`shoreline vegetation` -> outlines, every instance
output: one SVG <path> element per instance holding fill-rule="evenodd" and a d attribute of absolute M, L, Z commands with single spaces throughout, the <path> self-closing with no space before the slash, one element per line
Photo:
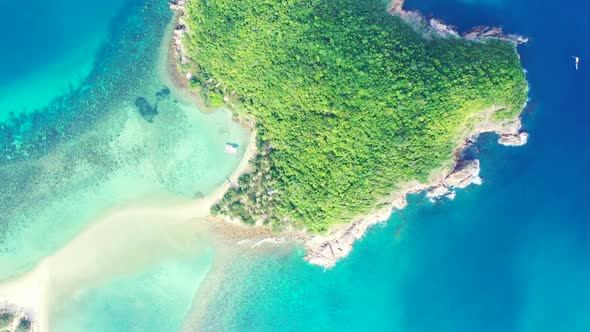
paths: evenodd
<path fill-rule="evenodd" d="M 4 281 L 0 285 L 0 331 L 5 332 L 11 332 L 16 331 L 23 332 L 27 331 L 36 332 L 43 332 L 48 330 L 48 316 L 46 298 L 47 300 L 47 290 L 45 286 L 49 280 L 49 271 L 45 262 L 41 262 L 32 270 L 20 277 Z"/>
<path fill-rule="evenodd" d="M 71 241 L 52 255 L 43 259 L 29 272 L 0 283 L 0 324 L 6 320 L 11 328 L 15 327 L 17 331 L 46 332 L 50 327 L 50 316 L 54 307 L 80 290 L 93 287 L 114 276 L 141 271 L 144 266 L 166 260 L 169 255 L 187 255 L 186 250 L 193 251 L 202 249 L 203 243 L 212 243 L 216 249 L 216 261 L 223 261 L 227 255 L 224 251 L 245 250 L 268 242 L 272 235 L 268 229 L 248 227 L 244 225 L 209 221 L 211 207 L 223 196 L 230 186 L 249 166 L 248 162 L 256 153 L 255 145 L 251 143 L 257 132 L 253 131 L 240 163 L 228 178 L 230 180 L 204 197 L 194 200 L 169 200 L 165 203 L 145 205 L 127 205 L 114 208 L 93 219 L 87 227 Z M 5 332 L 5 328 L 0 325 L 0 332 Z M 29 330 L 21 329 L 28 326 Z"/>
<path fill-rule="evenodd" d="M 39 331 L 36 324 L 33 319 L 33 314 L 23 309 L 9 304 L 4 305 L 0 305 L 0 332 L 35 332 Z"/>
<path fill-rule="evenodd" d="M 363 237 L 370 226 L 388 219 L 392 212 L 405 208 L 407 194 L 423 192 L 431 199 L 453 198 L 456 189 L 479 183 L 479 160 L 463 160 L 462 151 L 485 132 L 497 132 L 500 144 L 514 146 L 526 144 L 529 134 L 521 130 L 520 115 L 526 103 L 528 88 L 515 46 L 528 41 L 524 37 L 504 34 L 501 29 L 481 26 L 461 35 L 452 27 L 437 19 L 427 19 L 418 12 L 403 10 L 404 0 L 392 0 L 385 18 L 378 4 L 363 3 L 368 9 L 356 7 L 350 0 L 331 5 L 312 2 L 281 6 L 254 0 L 239 4 L 227 1 L 177 0 L 168 4 L 179 16 L 173 39 L 178 67 L 188 83 L 210 106 L 226 106 L 238 116 L 256 120 L 258 149 L 251 172 L 244 174 L 211 211 L 226 220 L 268 226 L 303 238 L 309 263 L 329 268 L 351 251 L 355 241 Z M 336 30 L 343 24 L 347 26 L 343 35 Z M 355 56 L 363 59 L 360 67 L 354 63 Z M 354 75 L 331 71 L 343 69 Z M 355 55 L 355 48 L 368 50 Z M 365 153 L 372 158 L 354 158 Z M 379 109 L 381 113 L 367 111 L 371 108 Z M 370 40 L 368 33 L 378 36 Z M 390 85 L 378 84 L 380 79 Z M 402 160 L 391 161 L 399 155 Z"/>
<path fill-rule="evenodd" d="M 170 202 L 164 206 L 137 207 L 127 206 L 114 209 L 97 218 L 75 239 L 53 255 L 44 259 L 30 272 L 0 284 L 0 332 L 4 321 L 17 331 L 22 321 L 32 331 L 46 331 L 52 304 L 77 288 L 104 278 L 112 271 L 95 271 L 90 276 L 82 270 L 92 270 L 90 255 L 99 255 L 100 242 L 110 243 L 114 234 L 126 235 L 141 227 L 153 228 L 155 233 L 175 232 L 187 236 L 204 227 L 221 242 L 218 247 L 245 250 L 291 240 L 304 241 L 309 263 L 329 268 L 350 252 L 355 241 L 363 236 L 369 227 L 388 218 L 393 211 L 404 208 L 407 194 L 425 191 L 430 198 L 453 197 L 455 189 L 479 182 L 479 160 L 462 160 L 462 149 L 473 143 L 479 133 L 494 132 L 500 134 L 499 143 L 507 145 L 524 145 L 528 136 L 521 129 L 519 115 L 526 100 L 526 84 L 514 45 L 524 38 L 503 36 L 497 29 L 478 28 L 479 34 L 469 33 L 462 37 L 441 22 L 429 23 L 416 12 L 402 11 L 403 1 L 393 0 L 386 18 L 381 12 L 376 19 L 402 35 L 402 40 L 371 23 L 377 7 L 369 1 L 359 1 L 369 7 L 368 11 L 351 12 L 353 2 L 344 0 L 339 8 L 344 16 L 329 11 L 337 8 L 319 8 L 317 1 L 302 2 L 301 14 L 315 16 L 313 10 L 323 9 L 340 20 L 330 27 L 314 20 L 316 26 L 302 32 L 320 39 L 297 45 L 309 53 L 299 54 L 287 46 L 282 54 L 305 64 L 298 73 L 276 72 L 279 76 L 265 76 L 275 67 L 280 68 L 261 46 L 252 67 L 230 66 L 218 56 L 240 62 L 230 51 L 253 51 L 243 43 L 235 50 L 226 38 L 230 35 L 249 43 L 278 40 L 282 43 L 293 42 L 279 39 L 289 35 L 289 23 L 296 32 L 297 22 L 273 2 L 254 0 L 237 3 L 221 0 L 209 0 L 212 6 L 229 6 L 207 14 L 234 19 L 233 15 L 266 24 L 261 29 L 276 28 L 270 23 L 281 22 L 288 25 L 276 30 L 255 31 L 260 40 L 251 40 L 239 33 L 250 33 L 219 19 L 202 25 L 203 29 L 225 28 L 225 32 L 202 30 L 219 41 L 205 39 L 216 53 L 196 54 L 194 19 L 205 13 L 198 10 L 202 0 L 174 0 L 169 6 L 177 12 L 172 41 L 173 52 L 169 54 L 171 79 L 181 87 L 186 86 L 197 92 L 194 99 L 206 111 L 226 106 L 246 128 L 252 128 L 251 137 L 238 166 L 223 185 L 210 194 L 195 201 Z M 354 49 L 360 45 L 361 54 L 354 55 L 366 60 L 366 68 L 357 68 L 345 55 L 332 60 L 354 72 L 353 78 L 331 77 L 330 66 L 322 57 L 330 55 L 330 49 L 313 49 L 318 40 L 333 46 L 335 36 L 324 36 L 321 32 L 340 27 L 344 20 L 358 18 L 384 40 L 393 39 L 395 51 L 388 56 L 392 66 L 399 62 L 394 54 L 407 52 L 406 43 L 419 38 L 418 57 L 427 57 L 436 67 L 411 59 L 401 68 L 379 68 L 406 75 L 393 77 L 403 82 L 403 87 L 391 85 L 392 79 L 385 77 L 382 90 L 368 85 L 374 74 L 371 41 L 361 34 L 343 42 Z M 431 43 L 444 54 L 464 45 L 466 38 L 470 47 L 455 55 L 469 58 L 470 49 L 476 53 L 484 72 L 470 68 L 479 79 L 496 69 L 509 76 L 487 82 L 471 77 L 455 77 L 461 84 L 443 87 L 443 91 L 430 96 L 427 84 L 441 85 L 445 77 L 410 79 L 410 75 L 427 69 L 444 70 L 444 61 L 430 54 L 424 46 Z M 376 168 L 369 174 L 361 166 L 369 160 L 357 160 L 351 164 L 343 164 L 341 158 L 358 155 L 366 145 L 381 152 L 370 164 Z M 404 156 L 403 150 L 416 155 L 405 167 L 420 171 L 414 174 L 386 173 L 394 156 Z M 325 191 L 338 179 L 352 178 L 340 196 Z M 332 220 L 314 218 L 330 212 L 320 209 L 325 205 L 333 209 L 343 208 L 348 212 Z M 326 162 L 318 168 L 294 169 L 284 163 L 291 157 L 299 167 L 305 161 Z M 298 211 L 297 201 L 289 201 L 290 195 L 311 204 L 300 212 L 306 218 L 286 213 L 291 209 Z M 128 244 L 121 240 L 113 251 L 95 259 L 117 257 Z M 337 104 L 330 92 L 340 86 L 348 87 L 338 96 L 345 104 Z M 419 153 L 432 150 L 436 160 L 425 163 Z M 202 55 L 227 67 L 219 68 L 200 62 Z M 359 193 L 354 188 L 369 188 L 379 180 L 380 190 Z M 444 101 L 446 106 L 438 110 L 428 107 L 429 101 Z M 290 188 L 298 178 L 308 179 L 315 174 L 314 181 Z M 427 136 L 431 144 L 420 147 L 413 138 Z M 480 97 L 479 84 L 488 84 L 489 91 Z M 319 76 L 305 74 L 307 62 Z M 434 140 L 428 130 L 444 136 L 444 140 Z M 325 149 L 344 142 L 351 145 L 338 146 L 339 152 Z M 404 16 L 412 17 L 414 23 L 408 24 L 398 19 Z M 257 99 L 256 91 L 268 93 L 268 98 Z M 338 136 L 320 135 L 323 131 L 333 133 L 337 128 Z M 240 70 L 249 75 L 244 82 L 240 80 Z M 354 201 L 346 205 L 346 195 L 353 195 Z M 421 36 L 445 31 L 445 36 Z M 110 266 L 119 272 L 130 266 Z M 460 122 L 451 133 L 446 126 Z M 398 116 L 393 108 L 396 104 L 403 113 Z M 269 31 L 279 31 L 282 35 L 268 36 Z M 253 80 L 258 74 L 272 79 Z M 367 112 L 369 106 L 382 114 Z M 300 90 L 309 85 L 317 90 Z M 315 189 L 326 197 L 315 196 Z M 339 178 L 333 172 L 344 171 Z M 248 227 L 246 222 L 262 227 Z M 238 55 L 249 60 L 247 53 Z M 318 124 L 309 119 L 322 119 Z M 460 92 L 462 86 L 472 88 Z M 349 121 L 353 126 L 341 127 Z M 403 149 L 379 150 L 388 147 Z M 498 57 L 502 66 L 496 68 Z M 280 16 L 267 17 L 272 12 Z"/>
<path fill-rule="evenodd" d="M 426 191 L 429 198 L 454 197 L 455 189 L 479 182 L 479 160 L 462 160 L 463 149 L 473 143 L 481 132 L 497 132 L 500 144 L 513 146 L 525 144 L 529 134 L 521 130 L 520 114 L 526 103 L 528 88 L 515 45 L 528 41 L 524 37 L 503 34 L 500 28 L 478 27 L 461 36 L 455 29 L 434 18 L 429 20 L 416 11 L 403 10 L 403 0 L 392 0 L 386 13 L 378 1 L 341 1 L 337 3 L 297 2 L 297 10 L 289 10 L 291 5 L 272 4 L 261 0 L 248 1 L 238 4 L 227 1 L 178 0 L 169 5 L 181 15 L 173 36 L 179 69 L 184 72 L 189 86 L 197 91 L 206 102 L 214 106 L 225 105 L 238 115 L 256 119 L 258 153 L 254 159 L 252 172 L 244 174 L 212 210 L 213 214 L 250 224 L 266 225 L 278 230 L 303 229 L 308 262 L 328 268 L 349 254 L 355 241 L 361 238 L 370 226 L 388 219 L 392 212 L 404 208 L 408 194 Z"/>
<path fill-rule="evenodd" d="M 55 253 L 41 260 L 30 271 L 0 282 L 0 332 L 25 331 L 42 332 L 49 331 L 52 309 L 77 291 L 96 285 L 114 275 L 140 270 L 142 266 L 156 260 L 168 250 L 199 249 L 194 236 L 208 237 L 216 247 L 216 260 L 223 260 L 223 250 L 244 250 L 268 242 L 272 235 L 268 229 L 247 227 L 241 224 L 208 221 L 212 205 L 219 201 L 232 184 L 237 183 L 239 176 L 248 171 L 249 163 L 256 153 L 256 132 L 251 126 L 247 143 L 241 146 L 242 159 L 224 183 L 205 196 L 195 200 L 173 199 L 147 203 L 143 201 L 114 207 L 90 221 L 83 231 Z M 169 44 L 165 42 L 161 61 L 164 65 L 160 74 L 168 75 L 174 86 L 182 82 L 165 66 L 170 64 Z M 175 92 L 186 93 L 181 83 Z M 106 261 L 106 269 L 97 267 Z M 191 101 L 199 101 L 185 94 Z"/>

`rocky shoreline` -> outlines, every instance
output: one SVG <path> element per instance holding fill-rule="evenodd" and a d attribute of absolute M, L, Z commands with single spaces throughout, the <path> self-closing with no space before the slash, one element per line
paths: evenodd
<path fill-rule="evenodd" d="M 478 26 L 463 34 L 459 33 L 456 27 L 449 25 L 438 19 L 434 18 L 427 19 L 423 14 L 418 11 L 409 11 L 403 9 L 405 0 L 391 0 L 389 7 L 389 11 L 392 15 L 400 17 L 426 36 L 437 36 L 445 38 L 454 37 L 462 38 L 466 40 L 477 41 L 482 41 L 486 39 L 497 39 L 511 42 L 516 45 L 529 42 L 527 38 L 516 34 L 504 34 L 502 28 L 496 27 Z"/>
<path fill-rule="evenodd" d="M 326 234 L 313 236 L 308 236 L 305 242 L 306 254 L 305 258 L 309 263 L 327 268 L 334 267 L 337 261 L 347 256 L 352 250 L 354 243 L 362 238 L 370 227 L 388 220 L 393 213 L 407 207 L 407 196 L 424 192 L 432 202 L 443 198 L 454 199 L 457 189 L 462 189 L 472 184 L 480 185 L 483 180 L 479 177 L 480 163 L 478 159 L 462 159 L 464 150 L 474 144 L 481 133 L 494 132 L 499 136 L 498 143 L 507 146 L 520 146 L 526 144 L 529 134 L 521 130 L 521 120 L 517 119 L 500 124 L 493 123 L 489 118 L 499 108 L 491 108 L 480 113 L 487 118 L 482 120 L 464 137 L 468 137 L 454 152 L 455 158 L 452 170 L 443 171 L 435 176 L 426 184 L 415 182 L 409 183 L 394 193 L 386 200 L 379 202 L 388 205 L 365 216 L 359 217 L 344 227 L 334 228 Z"/>
<path fill-rule="evenodd" d="M 176 13 L 177 17 L 176 24 L 173 31 L 172 40 L 175 55 L 180 64 L 187 64 L 189 61 L 186 50 L 183 45 L 182 40 L 184 36 L 188 31 L 187 26 L 183 18 L 186 4 L 188 0 L 173 0 L 168 2 L 168 6 Z M 187 74 L 187 80 L 190 79 L 190 74 Z"/>
<path fill-rule="evenodd" d="M 407 204 L 407 195 L 425 192 L 430 201 L 445 198 L 453 199 L 456 194 L 456 189 L 461 189 L 473 184 L 481 184 L 483 180 L 479 177 L 480 165 L 479 160 L 462 160 L 463 150 L 475 142 L 480 134 L 488 132 L 494 132 L 499 135 L 498 143 L 507 146 L 520 146 L 526 144 L 528 139 L 528 133 L 522 131 L 520 118 L 497 123 L 491 120 L 493 113 L 501 109 L 497 106 L 480 112 L 473 128 L 462 137 L 468 137 L 455 151 L 454 169 L 445 171 L 433 177 L 428 184 L 410 183 L 391 195 L 388 202 L 384 201 L 379 203 L 387 203 L 385 207 L 372 212 L 368 215 L 356 218 L 351 224 L 333 229 L 326 234 L 307 237 L 305 244 L 307 253 L 305 259 L 311 264 L 322 266 L 328 268 L 334 267 L 337 261 L 347 256 L 352 250 L 354 243 L 365 235 L 368 229 L 376 224 L 384 222 L 396 211 L 403 209 Z M 404 0 L 392 0 L 389 7 L 389 12 L 393 15 L 400 17 L 426 36 L 436 36 L 444 38 L 460 38 L 473 41 L 482 41 L 486 39 L 498 39 L 508 41 L 516 45 L 528 42 L 526 37 L 511 34 L 505 35 L 501 28 L 494 28 L 483 26 L 476 27 L 466 33 L 461 35 L 456 28 L 446 24 L 442 21 L 434 18 L 428 19 L 418 11 L 407 11 L 403 9 Z"/>
<path fill-rule="evenodd" d="M 352 250 L 354 243 L 365 235 L 368 229 L 376 224 L 387 221 L 393 212 L 403 209 L 407 204 L 407 195 L 425 192 L 427 197 L 432 200 L 444 198 L 453 199 L 456 194 L 456 189 L 461 189 L 473 184 L 481 184 L 483 180 L 479 177 L 480 165 L 479 160 L 462 160 L 463 151 L 475 142 L 480 133 L 493 132 L 499 135 L 498 143 L 507 146 L 518 146 L 526 144 L 529 134 L 522 131 L 520 118 L 498 122 L 492 121 L 492 115 L 502 107 L 492 107 L 479 112 L 472 128 L 467 129 L 464 135 L 465 139 L 454 152 L 455 157 L 452 170 L 444 170 L 435 176 L 426 184 L 415 182 L 409 183 L 393 193 L 388 198 L 378 202 L 384 207 L 374 211 L 367 215 L 358 217 L 348 224 L 335 226 L 324 235 L 311 235 L 304 230 L 299 232 L 291 230 L 282 234 L 283 237 L 269 237 L 261 242 L 283 243 L 287 239 L 303 242 L 307 253 L 304 258 L 311 264 L 329 268 L 334 267 L 337 261 L 347 256 Z M 389 9 L 390 14 L 401 17 L 427 36 L 437 36 L 445 38 L 462 38 L 466 40 L 481 41 L 487 39 L 498 39 L 511 42 L 516 45 L 527 42 L 527 38 L 516 35 L 505 35 L 501 28 L 477 27 L 462 35 L 456 29 L 435 18 L 427 19 L 419 11 L 407 11 L 403 9 L 404 0 L 392 0 Z M 174 0 L 168 3 L 171 9 L 177 13 L 178 19 L 173 35 L 174 57 L 179 64 L 187 64 L 190 60 L 181 41 L 188 30 L 183 18 L 185 7 L 187 0 Z M 187 82 L 193 75 L 186 72 L 185 77 Z M 231 223 L 236 221 L 221 218 Z"/>

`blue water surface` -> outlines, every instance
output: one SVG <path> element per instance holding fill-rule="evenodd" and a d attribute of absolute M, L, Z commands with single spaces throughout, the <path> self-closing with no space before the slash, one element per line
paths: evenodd
<path fill-rule="evenodd" d="M 149 267 L 138 273 L 113 278 L 107 282 L 98 286 L 80 291 L 64 304 L 53 308 L 51 331 L 68 332 L 115 332 L 178 331 L 190 304 L 192 296 L 208 269 L 211 262 L 211 250 L 203 252 L 196 251 L 191 257 L 172 258 Z"/>
<path fill-rule="evenodd" d="M 376 227 L 356 246 L 352 254 L 329 272 L 303 263 L 301 251 L 294 251 L 281 256 L 263 255 L 259 258 L 244 258 L 230 270 L 223 291 L 208 303 L 204 320 L 199 323 L 187 321 L 188 330 L 271 331 L 395 331 L 418 332 L 441 331 L 457 332 L 514 331 L 521 332 L 590 331 L 590 212 L 586 189 L 590 167 L 590 140 L 587 127 L 590 122 L 590 38 L 585 32 L 590 31 L 589 2 L 567 0 L 559 3 L 534 0 L 464 0 L 408 0 L 406 6 L 443 19 L 464 31 L 476 25 L 499 25 L 509 32 L 529 36 L 530 44 L 518 48 L 528 74 L 531 100 L 523 116 L 525 129 L 531 133 L 529 144 L 523 147 L 504 147 L 497 145 L 495 135 L 482 135 L 473 152 L 482 162 L 483 185 L 459 192 L 455 200 L 432 204 L 420 195 L 411 198 L 409 207 L 391 217 L 386 228 Z M 580 71 L 574 71 L 573 55 L 581 57 Z"/>
<path fill-rule="evenodd" d="M 95 61 L 97 53 L 102 45 L 108 41 L 112 20 L 130 0 L 112 0 L 81 2 L 73 0 L 32 0 L 25 3 L 21 1 L 4 1 L 0 2 L 0 81 L 0 121 L 4 122 L 12 112 L 16 115 L 44 107 L 57 97 L 77 87 L 90 72 Z"/>
<path fill-rule="evenodd" d="M 464 31 L 476 25 L 501 25 L 507 32 L 528 35 L 531 43 L 518 48 L 531 86 L 531 100 L 523 116 L 525 129 L 531 133 L 528 146 L 515 148 L 498 146 L 494 135 L 483 135 L 472 152 L 482 161 L 483 185 L 460 191 L 456 199 L 433 204 L 420 195 L 411 197 L 409 207 L 391 217 L 386 227 L 375 227 L 356 247 L 351 255 L 329 271 L 304 263 L 302 249 L 238 257 L 225 274 L 212 299 L 195 298 L 195 310 L 202 313 L 198 321 L 189 317 L 185 323 L 187 330 L 234 331 L 398 331 L 519 332 L 590 331 L 590 240 L 590 215 L 586 195 L 587 171 L 590 167 L 590 141 L 587 128 L 590 121 L 590 36 L 589 4 L 580 0 L 554 2 L 531 0 L 408 0 L 405 6 L 442 19 Z M 119 104 L 131 107 L 138 96 L 152 97 L 162 86 L 154 77 L 155 49 L 171 14 L 164 11 L 165 1 L 117 0 L 84 2 L 65 0 L 20 2 L 0 0 L 0 44 L 0 107 L 0 162 L 3 166 L 2 217 L 21 218 L 20 205 L 34 201 L 33 196 L 18 193 L 40 181 L 21 181 L 39 173 L 38 165 L 27 166 L 31 156 L 44 156 L 60 143 L 79 137 L 86 126 L 103 121 L 106 114 L 127 112 Z M 185 261 L 167 266 L 158 266 L 137 275 L 113 280 L 99 288 L 85 290 L 61 308 L 54 330 L 73 331 L 77 329 L 161 331 L 176 330 L 201 276 L 198 262 Z M 573 55 L 582 57 L 580 71 L 573 70 Z M 184 295 L 170 299 L 165 290 Z M 102 171 L 100 159 L 90 165 Z M 157 10 L 144 9 L 145 3 L 157 6 Z M 129 13 L 144 12 L 135 19 Z M 47 103 L 53 106 L 35 113 Z M 161 315 L 174 310 L 174 317 Z M 26 90 L 18 82 L 31 84 Z M 66 66 L 54 65 L 65 60 Z M 20 167 L 14 161 L 24 160 Z"/>
<path fill-rule="evenodd" d="M 194 227 L 197 223 L 187 222 L 182 229 L 176 223 L 174 204 L 190 204 L 192 199 L 205 195 L 222 184 L 237 165 L 246 149 L 248 134 L 226 111 L 204 113 L 192 105 L 166 74 L 169 36 L 173 14 L 165 0 L 11 1 L 0 0 L 0 134 L 0 292 L 0 302 L 15 300 L 4 293 L 4 282 L 28 272 L 42 261 L 48 272 L 47 291 L 39 300 L 48 303 L 50 332 L 107 331 L 175 331 L 179 328 L 203 277 L 210 267 L 214 251 L 199 252 L 198 248 L 206 245 L 207 237 Z M 162 208 L 161 212 L 135 215 L 136 206 Z M 19 108 L 41 95 L 50 97 L 34 108 Z M 237 155 L 222 152 L 227 141 L 241 146 Z M 90 234 L 82 247 L 75 247 L 78 237 L 93 229 L 104 230 Z M 56 65 L 77 77 L 73 82 L 65 72 L 55 72 Z M 6 94 L 20 107 L 7 107 Z M 123 215 L 109 224 L 110 215 Z M 71 60 L 81 54 L 81 63 Z M 52 89 L 64 83 L 67 89 Z M 150 108 L 150 118 L 141 111 Z M 67 255 L 73 251 L 80 261 Z M 150 223 L 164 226 L 150 228 Z"/>

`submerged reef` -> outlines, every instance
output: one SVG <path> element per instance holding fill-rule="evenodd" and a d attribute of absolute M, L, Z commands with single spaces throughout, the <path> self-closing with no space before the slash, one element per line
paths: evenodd
<path fill-rule="evenodd" d="M 152 107 L 147 100 L 143 97 L 138 97 L 135 101 L 135 105 L 141 115 L 147 122 L 152 123 L 155 117 L 159 114 L 157 110 L 157 103 L 156 105 Z"/>
<path fill-rule="evenodd" d="M 111 110 L 124 107 L 134 100 L 128 93 L 142 85 L 140 78 L 153 76 L 151 64 L 158 60 L 156 52 L 153 52 L 153 46 L 157 46 L 172 15 L 164 3 L 154 0 L 149 0 L 142 4 L 129 2 L 119 15 L 113 19 L 109 43 L 105 43 L 97 53 L 96 60 L 93 69 L 87 77 L 83 79 L 78 88 L 55 98 L 47 107 L 21 112 L 11 112 L 12 116 L 5 122 L 0 124 L 0 165 L 29 159 L 45 155 L 58 144 L 69 140 L 83 133 L 97 123 Z M 167 96 L 164 88 L 160 93 L 162 98 Z M 140 21 L 136 21 L 138 14 L 145 15 Z M 147 28 L 149 32 L 138 32 Z M 142 24 L 141 29 L 135 24 Z M 9 113 L 10 109 L 1 111 Z M 145 21 L 150 23 L 144 27 Z"/>

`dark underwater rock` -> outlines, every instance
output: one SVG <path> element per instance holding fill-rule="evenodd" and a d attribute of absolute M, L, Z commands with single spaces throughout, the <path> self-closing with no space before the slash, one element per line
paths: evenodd
<path fill-rule="evenodd" d="M 154 119 L 158 114 L 157 109 L 157 105 L 154 107 L 151 106 L 147 100 L 143 97 L 138 97 L 135 102 L 135 106 L 137 107 L 139 112 L 144 119 L 148 122 L 152 123 Z"/>
<path fill-rule="evenodd" d="M 160 101 L 165 99 L 169 97 L 171 93 L 171 91 L 168 87 L 164 86 L 164 88 L 156 93 L 157 100 Z"/>

